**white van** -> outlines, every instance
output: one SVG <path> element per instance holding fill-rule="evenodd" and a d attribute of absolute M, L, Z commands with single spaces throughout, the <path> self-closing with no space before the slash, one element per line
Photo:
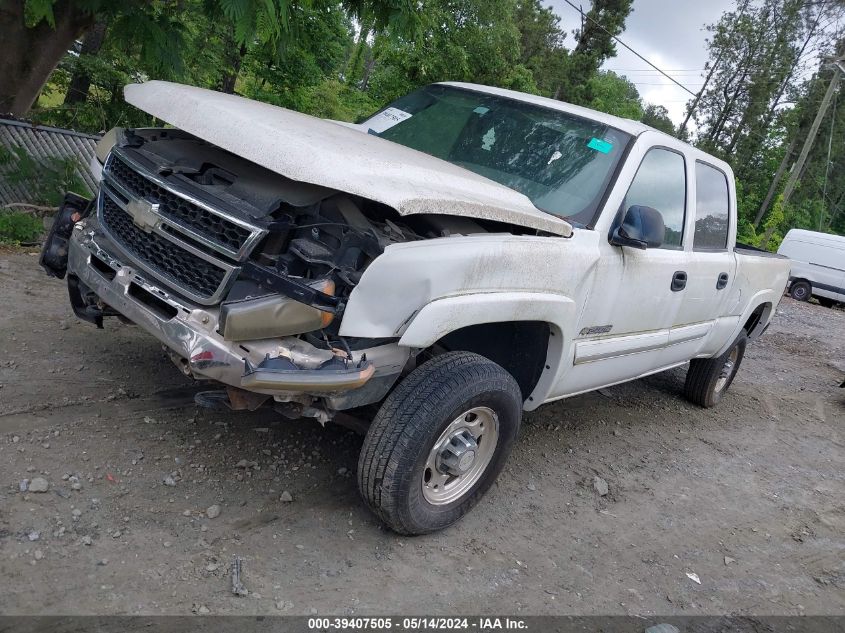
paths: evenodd
<path fill-rule="evenodd" d="M 791 259 L 791 269 L 788 286 L 790 295 L 796 300 L 805 301 L 812 296 L 816 297 L 822 305 L 829 307 L 838 302 L 845 302 L 845 237 L 835 235 L 792 228 L 787 234 L 777 252 Z"/>

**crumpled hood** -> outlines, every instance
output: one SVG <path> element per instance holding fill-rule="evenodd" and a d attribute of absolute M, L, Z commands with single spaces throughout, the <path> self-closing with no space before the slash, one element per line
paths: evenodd
<path fill-rule="evenodd" d="M 526 196 L 486 178 L 437 158 L 363 132 L 359 129 L 236 96 L 163 81 L 150 81 L 125 86 L 126 101 L 153 116 L 206 141 L 291 179 L 323 186 L 384 203 L 402 215 L 421 214 L 445 214 L 503 222 L 565 236 L 571 235 L 572 227 L 564 220 L 538 210 Z"/>

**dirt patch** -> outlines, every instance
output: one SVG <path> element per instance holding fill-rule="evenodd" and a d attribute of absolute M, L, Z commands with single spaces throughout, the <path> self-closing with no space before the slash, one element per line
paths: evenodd
<path fill-rule="evenodd" d="M 525 418 L 519 443 L 498 483 L 476 509 L 455 527 L 431 536 L 404 539 L 384 530 L 359 501 L 354 475 L 361 439 L 350 431 L 305 420 L 288 423 L 270 413 L 226 415 L 195 408 L 191 396 L 198 388 L 180 375 L 150 336 L 110 319 L 102 332 L 73 318 L 63 283 L 43 277 L 33 254 L 0 252 L 0 328 L 0 574 L 4 579 L 0 610 L 5 614 L 219 613 L 242 614 L 500 613 L 545 614 L 845 614 L 845 472 L 841 356 L 845 341 L 845 311 L 784 300 L 767 335 L 751 346 L 728 396 L 714 411 L 695 408 L 680 397 L 684 368 L 543 407 Z M 233 595 L 230 574 L 234 557 L 241 557 L 247 597 Z M 20 492 L 21 481 L 45 478 L 48 492 Z M 596 493 L 595 476 L 608 482 L 607 496 Z M 208 518 L 206 509 L 219 505 L 219 516 Z"/>

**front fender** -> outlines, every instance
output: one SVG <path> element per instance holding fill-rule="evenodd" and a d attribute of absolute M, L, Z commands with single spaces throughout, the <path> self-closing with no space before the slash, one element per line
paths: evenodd
<path fill-rule="evenodd" d="M 391 245 L 366 268 L 360 281 L 352 292 L 344 312 L 340 330 L 342 336 L 369 338 L 401 337 L 422 311 L 432 304 L 467 296 L 482 297 L 482 301 L 496 303 L 496 299 L 483 297 L 488 294 L 500 297 L 524 297 L 570 296 L 572 288 L 592 261 L 582 251 L 570 248 L 564 238 L 490 234 L 442 238 Z M 451 313 L 449 322 L 456 318 L 448 302 L 434 309 Z M 480 322 L 495 322 L 505 320 L 497 316 Z M 518 313 L 517 307 L 504 308 Z"/>

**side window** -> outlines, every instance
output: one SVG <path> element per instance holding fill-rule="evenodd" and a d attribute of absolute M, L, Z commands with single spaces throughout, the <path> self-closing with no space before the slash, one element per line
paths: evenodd
<path fill-rule="evenodd" d="M 686 180 L 684 159 L 681 154 L 667 149 L 653 148 L 646 154 L 628 191 L 623 204 L 624 209 L 637 205 L 652 207 L 661 213 L 665 226 L 665 235 L 662 248 L 678 249 L 682 247 L 686 200 Z"/>
<path fill-rule="evenodd" d="M 693 248 L 699 250 L 724 250 L 727 246 L 729 223 L 729 194 L 727 178 L 723 172 L 711 166 L 701 162 L 696 162 L 696 199 L 695 226 Z"/>

